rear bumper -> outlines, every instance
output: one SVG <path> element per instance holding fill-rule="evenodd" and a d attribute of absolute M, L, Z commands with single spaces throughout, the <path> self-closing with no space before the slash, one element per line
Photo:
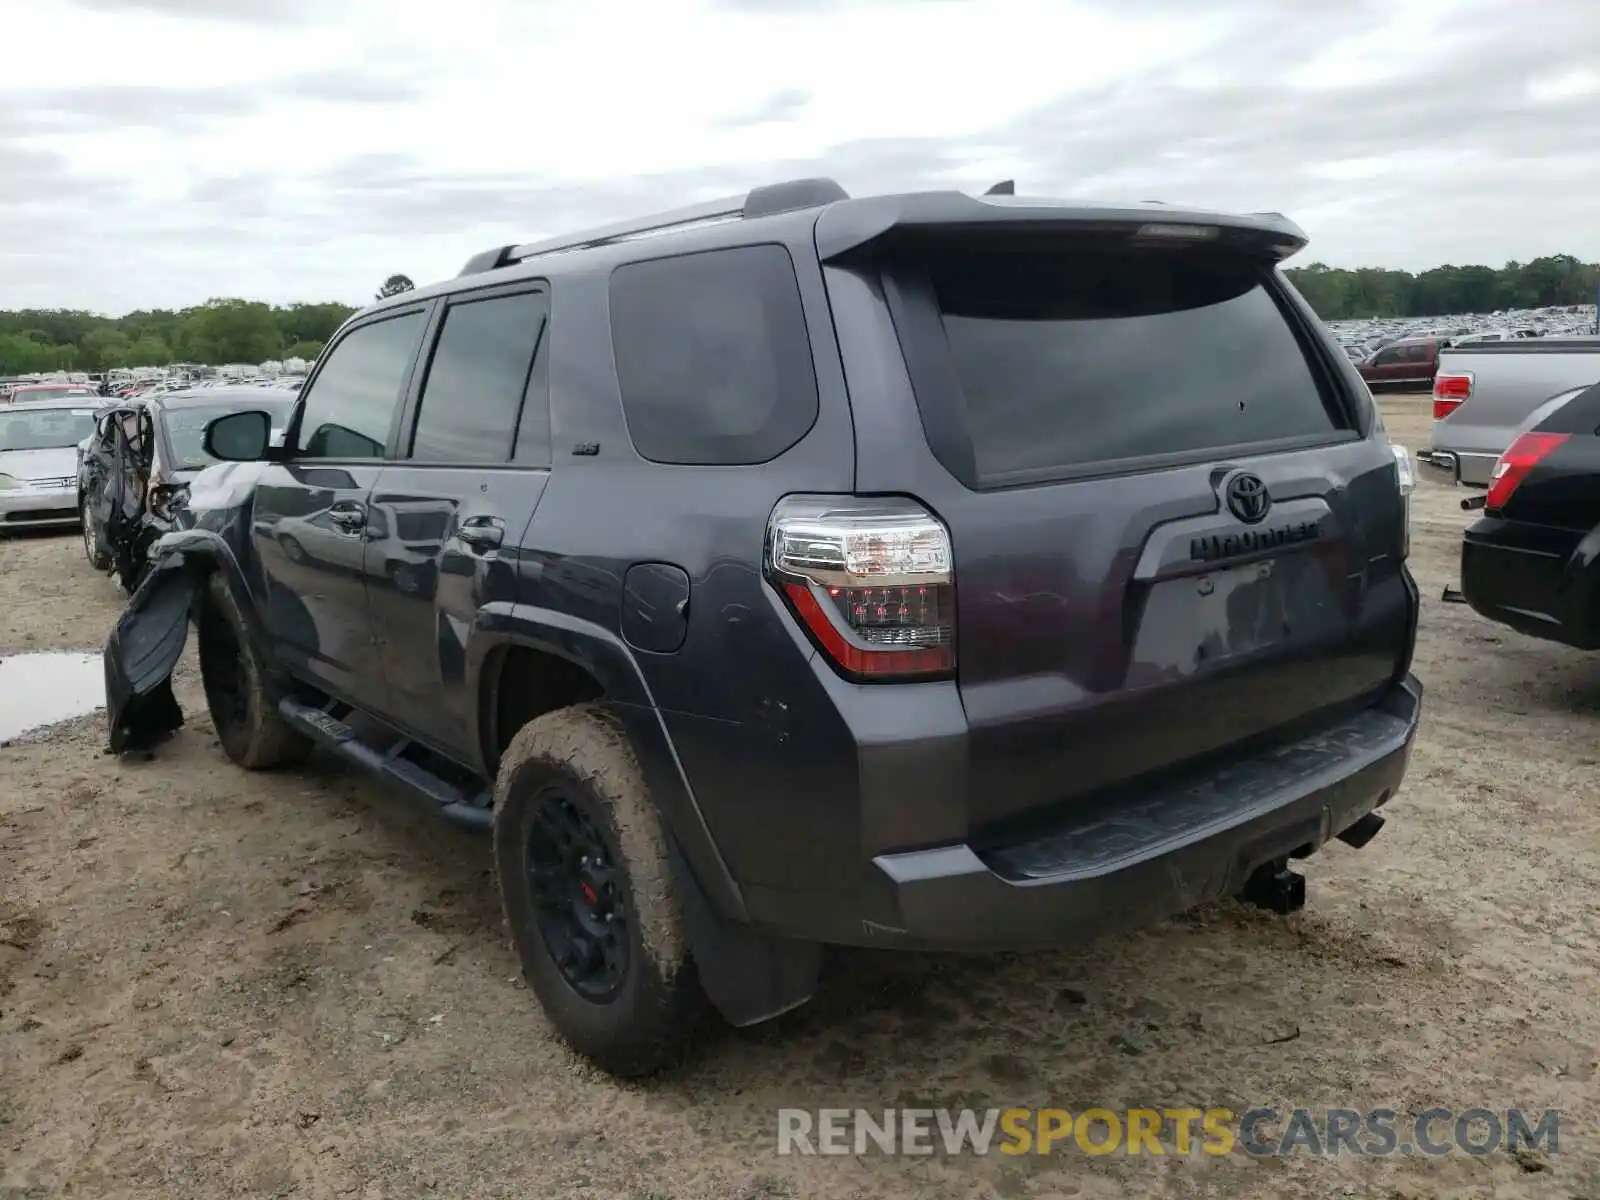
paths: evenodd
<path fill-rule="evenodd" d="M 1461 590 L 1468 604 L 1481 616 L 1531 636 L 1586 650 L 1600 649 L 1600 580 L 1579 534 L 1485 516 L 1467 529 L 1462 542 Z"/>
<path fill-rule="evenodd" d="M 892 895 L 897 921 L 867 924 L 865 942 L 948 949 L 1005 949 L 1080 941 L 1167 917 L 1240 890 L 1253 869 L 1279 856 L 1308 854 L 1391 798 L 1403 779 L 1421 711 L 1422 685 L 1410 675 L 1377 705 L 1313 736 L 1151 794 L 1109 802 L 1097 812 L 1073 814 L 1072 824 L 1034 834 L 1027 841 L 997 846 L 954 845 L 878 856 L 872 863 Z"/>
<path fill-rule="evenodd" d="M 1419 478 L 1450 486 L 1459 485 L 1486 488 L 1498 455 L 1479 452 L 1426 449 L 1417 451 L 1416 458 Z"/>
<path fill-rule="evenodd" d="M 64 489 L 38 490 L 13 489 L 0 492 L 0 531 L 30 528 L 74 526 L 80 521 L 74 490 L 69 487 Z"/>

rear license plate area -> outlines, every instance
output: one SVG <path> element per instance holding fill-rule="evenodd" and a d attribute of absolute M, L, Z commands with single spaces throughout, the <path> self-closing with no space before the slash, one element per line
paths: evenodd
<path fill-rule="evenodd" d="M 1131 658 L 1127 684 L 1134 686 L 1170 681 L 1288 644 L 1302 642 L 1333 631 L 1340 622 L 1339 607 L 1324 566 L 1313 556 L 1302 552 L 1155 582 L 1146 597 Z"/>

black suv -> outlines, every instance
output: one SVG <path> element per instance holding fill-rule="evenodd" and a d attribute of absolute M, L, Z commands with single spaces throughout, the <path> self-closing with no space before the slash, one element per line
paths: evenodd
<path fill-rule="evenodd" d="M 1335 836 L 1363 845 L 1403 777 L 1422 692 L 1410 671 L 1419 599 L 1406 565 L 1408 503 L 1397 457 L 1359 375 L 1276 266 L 1306 240 L 1286 219 L 939 193 L 852 199 L 829 180 L 764 186 L 734 201 L 476 256 L 456 279 L 385 300 L 347 322 L 318 361 L 278 448 L 265 415 L 233 414 L 207 429 L 214 466 L 192 483 L 183 530 L 168 534 L 106 648 L 112 747 L 146 746 L 182 722 L 167 681 L 192 617 L 211 716 L 229 757 L 252 770 L 297 760 L 319 744 L 401 785 L 451 819 L 491 830 L 503 907 L 528 981 L 569 1043 L 616 1073 L 648 1072 L 675 1055 L 707 1000 L 735 1025 L 769 1019 L 812 996 L 823 943 L 962 950 L 1040 946 L 1089 937 L 1236 892 L 1285 912 L 1303 903 L 1303 879 L 1287 866 Z"/>

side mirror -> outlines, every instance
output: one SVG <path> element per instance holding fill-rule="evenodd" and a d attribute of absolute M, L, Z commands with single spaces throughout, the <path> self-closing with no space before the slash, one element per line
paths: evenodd
<path fill-rule="evenodd" d="M 250 410 L 228 414 L 210 421 L 205 427 L 202 444 L 206 453 L 216 460 L 234 462 L 257 461 L 265 458 L 270 447 L 272 424 L 271 415 L 264 411 Z"/>

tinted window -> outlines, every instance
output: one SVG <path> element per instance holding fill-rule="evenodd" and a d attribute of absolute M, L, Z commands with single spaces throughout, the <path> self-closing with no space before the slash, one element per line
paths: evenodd
<path fill-rule="evenodd" d="M 424 388 L 410 457 L 418 461 L 502 463 L 510 461 L 535 349 L 542 328 L 545 299 L 542 293 L 524 293 L 455 304 L 448 308 Z"/>
<path fill-rule="evenodd" d="M 628 428 L 637 451 L 647 459 L 666 463 L 727 464 L 764 462 L 789 448 L 810 429 L 818 410 L 817 389 L 797 282 L 788 252 L 780 246 L 754 246 L 621 266 L 611 277 L 610 298 L 614 351 Z"/>
<path fill-rule="evenodd" d="M 1268 288 L 1266 270 L 1232 257 L 1190 254 L 1179 256 L 1133 251 L 1012 252 L 951 250 L 932 257 L 929 266 L 979 481 L 1047 475 L 1083 465 L 1327 434 L 1337 425 L 1300 342 Z"/>
<path fill-rule="evenodd" d="M 357 328 L 334 346 L 306 395 L 305 409 L 300 420 L 298 440 L 303 457 L 350 459 L 382 458 L 404 382 L 425 323 L 424 312 L 415 312 Z"/>
<path fill-rule="evenodd" d="M 518 425 L 514 457 L 516 462 L 547 467 L 551 462 L 551 436 L 548 380 L 551 339 L 550 316 L 546 309 Z"/>
<path fill-rule="evenodd" d="M 1383 350 L 1374 358 L 1375 365 L 1386 365 L 1400 361 L 1404 351 L 1403 347 L 1391 347 Z"/>

